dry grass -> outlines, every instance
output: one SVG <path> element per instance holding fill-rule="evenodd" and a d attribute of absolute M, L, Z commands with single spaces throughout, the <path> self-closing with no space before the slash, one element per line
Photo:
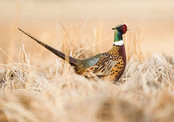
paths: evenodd
<path fill-rule="evenodd" d="M 94 122 L 92 121 L 103 122 L 173 122 L 174 118 L 174 99 L 173 95 L 174 87 L 174 57 L 170 56 L 154 54 L 148 58 L 144 58 L 140 46 L 141 40 L 136 37 L 141 35 L 134 35 L 129 32 L 125 38 L 126 42 L 127 56 L 128 60 L 126 70 L 120 80 L 117 84 L 113 84 L 108 81 L 96 80 L 98 81 L 89 80 L 76 74 L 71 66 L 58 58 L 50 60 L 50 64 L 45 63 L 42 61 L 40 65 L 45 65 L 41 67 L 29 64 L 31 59 L 28 58 L 24 48 L 22 47 L 20 54 L 20 63 L 17 63 L 8 57 L 12 63 L 0 65 L 0 112 L 0 121 L 18 121 L 49 122 L 47 121 L 56 122 Z M 65 34 L 63 41 L 59 42 L 59 46 L 57 48 L 70 55 L 81 58 L 86 58 L 103 51 L 100 44 L 102 41 L 100 28 L 94 28 L 93 35 L 90 35 L 93 39 L 89 41 L 89 37 L 84 34 L 77 34 L 81 32 L 81 30 L 71 26 L 67 28 L 63 26 Z M 44 52 L 39 51 L 40 55 L 42 56 Z"/>

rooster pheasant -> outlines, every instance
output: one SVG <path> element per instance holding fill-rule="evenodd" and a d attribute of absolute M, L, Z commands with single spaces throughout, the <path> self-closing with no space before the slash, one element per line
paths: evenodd
<path fill-rule="evenodd" d="M 123 39 L 123 33 L 124 35 L 127 31 L 127 25 L 125 24 L 121 24 L 111 29 L 114 30 L 114 41 L 112 49 L 107 52 L 95 55 L 95 56 L 82 60 L 76 59 L 70 56 L 65 55 L 63 52 L 59 51 L 40 41 L 36 38 L 35 37 L 19 28 L 18 29 L 25 34 L 50 51 L 61 58 L 68 61 L 71 65 L 75 67 L 75 70 L 77 74 L 81 74 L 89 78 L 93 75 L 100 77 L 98 78 L 102 78 L 106 79 L 107 78 L 116 81 L 121 77 L 125 69 L 126 63 L 126 56 L 124 44 Z"/>

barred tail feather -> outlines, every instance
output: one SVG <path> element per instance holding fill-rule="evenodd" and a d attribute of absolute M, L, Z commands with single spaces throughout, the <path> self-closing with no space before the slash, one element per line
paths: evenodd
<path fill-rule="evenodd" d="M 50 51 L 61 58 L 69 62 L 71 65 L 76 66 L 77 66 L 77 61 L 78 63 L 77 59 L 74 58 L 70 56 L 65 55 L 65 54 L 60 51 L 56 50 L 55 48 L 51 47 L 48 45 L 40 41 L 36 38 L 30 34 L 26 32 L 19 28 L 18 29 L 26 35 L 28 36 L 35 41 Z"/>

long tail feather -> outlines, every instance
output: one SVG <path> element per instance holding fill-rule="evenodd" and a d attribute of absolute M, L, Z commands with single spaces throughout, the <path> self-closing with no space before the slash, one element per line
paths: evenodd
<path fill-rule="evenodd" d="M 28 36 L 35 41 L 50 51 L 61 58 L 69 62 L 71 65 L 76 66 L 77 66 L 77 61 L 78 63 L 77 59 L 74 58 L 70 56 L 65 55 L 65 54 L 60 51 L 56 50 L 55 48 L 51 47 L 50 46 L 46 44 L 41 41 L 40 41 L 36 38 L 30 34 L 26 32 L 19 28 L 18 29 L 26 35 Z"/>

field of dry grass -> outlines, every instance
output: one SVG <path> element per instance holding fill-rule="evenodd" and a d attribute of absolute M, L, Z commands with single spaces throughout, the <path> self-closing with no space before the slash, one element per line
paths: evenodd
<path fill-rule="evenodd" d="M 112 18 L 111 15 L 106 15 L 107 11 L 103 12 L 107 17 L 98 15 L 99 20 L 93 17 L 87 18 L 88 7 L 80 8 L 86 15 L 82 17 L 82 12 L 78 11 L 77 16 L 74 12 L 67 20 L 67 10 L 63 16 L 59 13 L 48 13 L 51 11 L 55 11 L 56 4 L 48 4 L 51 7 L 49 12 L 43 9 L 37 9 L 37 2 L 28 2 L 25 4 L 15 4 L 15 14 L 10 17 L 13 7 L 10 3 L 9 6 L 9 14 L 4 14 L 1 10 L 1 16 L 0 31 L 1 35 L 0 42 L 0 107 L 0 121 L 38 122 L 128 122 L 174 122 L 174 66 L 173 33 L 174 28 L 173 23 L 173 17 L 171 16 L 165 19 L 157 18 L 153 15 L 140 16 L 136 11 L 135 5 L 131 4 L 134 9 L 127 8 L 123 14 L 130 10 L 130 14 L 139 16 L 136 22 L 132 18 L 126 19 L 120 14 L 120 18 L 115 18 L 111 21 L 105 18 Z M 75 74 L 74 69 L 70 65 L 49 52 L 44 48 L 37 44 L 29 38 L 18 31 L 17 26 L 30 33 L 46 43 L 67 54 L 77 58 L 83 59 L 99 53 L 104 52 L 111 48 L 113 37 L 113 32 L 110 28 L 126 20 L 132 30 L 124 36 L 127 56 L 127 64 L 125 72 L 119 81 L 115 85 L 111 81 L 98 79 L 97 81 L 87 79 L 82 76 Z M 173 11 L 169 11 L 173 2 L 164 4 L 160 3 L 155 6 L 153 1 L 152 3 L 148 10 L 164 12 L 159 15 L 164 15 L 166 11 L 172 16 Z M 33 9 L 33 7 L 37 12 L 33 15 L 27 9 Z M 146 4 L 143 4 L 141 10 L 145 13 Z M 159 7 L 163 5 L 170 5 L 166 9 Z M 74 8 L 69 4 L 64 8 L 60 8 L 63 10 L 69 7 Z M 60 15 L 61 21 L 55 17 L 56 15 Z M 63 6 L 65 3 L 61 1 L 59 7 Z M 140 21 L 140 18 L 146 19 L 146 22 Z M 39 6 L 45 8 L 47 3 Z M 3 7 L 1 4 L 0 7 L 5 9 L 6 1 Z M 155 23 L 153 22 L 157 19 L 162 20 Z M 100 9 L 104 8 L 105 3 L 103 3 Z M 43 13 L 38 17 L 42 10 L 47 13 Z M 94 2 L 94 7 L 99 2 Z M 106 5 L 111 6 L 112 2 Z M 78 22 L 79 18 L 84 18 Z M 126 7 L 132 7 L 126 4 Z M 93 13 L 97 14 L 98 10 Z M 155 7 L 155 10 L 150 7 Z M 78 16 L 77 18 L 72 18 Z"/>

